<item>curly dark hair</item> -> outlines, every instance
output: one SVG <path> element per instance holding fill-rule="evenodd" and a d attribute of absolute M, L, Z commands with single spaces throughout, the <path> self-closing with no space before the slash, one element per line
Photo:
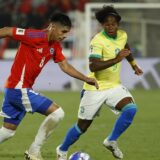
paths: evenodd
<path fill-rule="evenodd" d="M 111 15 L 115 17 L 118 23 L 120 22 L 121 18 L 121 17 L 118 12 L 117 12 L 113 6 L 105 6 L 104 4 L 103 8 L 96 12 L 95 15 L 96 18 L 101 24 L 104 23 L 105 20 L 107 16 Z"/>

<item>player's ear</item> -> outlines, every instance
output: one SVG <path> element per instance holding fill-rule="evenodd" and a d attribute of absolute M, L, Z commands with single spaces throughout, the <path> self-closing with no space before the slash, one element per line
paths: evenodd
<path fill-rule="evenodd" d="M 56 25 L 55 23 L 50 23 L 48 29 L 51 30 L 55 29 Z"/>

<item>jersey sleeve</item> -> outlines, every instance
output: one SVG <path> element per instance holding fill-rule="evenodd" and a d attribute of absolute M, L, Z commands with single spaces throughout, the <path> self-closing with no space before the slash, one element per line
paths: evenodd
<path fill-rule="evenodd" d="M 124 37 L 125 35 L 126 43 L 127 45 L 128 40 L 128 36 L 126 32 L 125 31 Z"/>
<path fill-rule="evenodd" d="M 121 30 L 119 30 L 119 32 L 122 36 L 125 42 L 125 44 L 126 44 L 128 40 L 128 36 L 126 32 L 127 31 Z"/>
<path fill-rule="evenodd" d="M 45 32 L 44 32 L 40 30 L 28 29 L 18 28 L 14 27 L 16 28 L 13 28 L 13 39 L 14 39 L 23 43 L 29 44 L 30 45 L 34 45 L 34 43 L 38 43 L 42 41 L 46 38 L 46 36 Z"/>
<path fill-rule="evenodd" d="M 90 44 L 90 47 L 89 58 L 101 58 L 102 56 L 103 45 L 96 39 L 93 39 Z"/>
<path fill-rule="evenodd" d="M 61 61 L 65 60 L 65 57 L 63 53 L 62 52 L 62 48 L 60 44 L 58 43 L 56 43 L 55 46 L 55 51 L 53 55 L 53 59 L 55 63 L 61 62 Z"/>

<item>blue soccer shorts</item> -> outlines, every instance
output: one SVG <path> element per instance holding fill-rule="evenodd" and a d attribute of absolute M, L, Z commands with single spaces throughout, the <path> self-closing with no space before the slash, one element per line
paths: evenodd
<path fill-rule="evenodd" d="M 54 102 L 40 94 L 35 92 L 31 89 L 25 88 L 21 89 L 5 89 L 5 93 L 4 100 L 2 107 L 2 111 L 1 111 L 0 115 L 4 117 L 4 122 L 7 122 L 13 124 L 18 125 L 24 117 L 26 113 L 27 112 L 32 113 L 37 112 L 42 114 L 46 114 L 45 113 L 49 107 L 49 106 Z"/>

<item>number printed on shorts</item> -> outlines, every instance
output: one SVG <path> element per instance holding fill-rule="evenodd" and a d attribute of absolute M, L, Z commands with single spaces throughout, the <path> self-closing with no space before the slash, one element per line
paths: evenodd
<path fill-rule="evenodd" d="M 40 64 L 39 65 L 40 68 L 42 68 L 44 64 L 45 60 L 45 58 L 44 56 L 41 60 Z"/>

